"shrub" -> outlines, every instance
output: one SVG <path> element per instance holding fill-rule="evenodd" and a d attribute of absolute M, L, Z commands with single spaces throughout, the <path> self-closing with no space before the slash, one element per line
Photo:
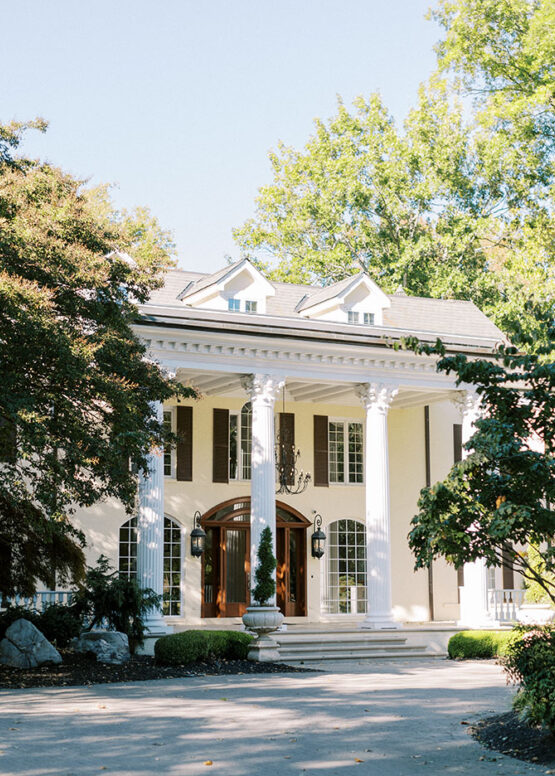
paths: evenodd
<path fill-rule="evenodd" d="M 514 708 L 518 711 L 531 723 L 545 726 L 555 734 L 555 625 L 546 626 L 518 626 L 515 630 L 516 637 L 510 643 L 502 663 L 510 681 L 520 686 L 513 702 Z"/>
<path fill-rule="evenodd" d="M 83 626 L 82 620 L 77 610 L 71 605 L 53 603 L 49 605 L 41 612 L 18 606 L 10 606 L 0 614 L 0 639 L 4 638 L 7 628 L 18 619 L 23 618 L 35 625 L 48 640 L 60 648 L 66 647 L 71 639 L 79 635 Z"/>
<path fill-rule="evenodd" d="M 273 554 L 273 542 L 271 528 L 267 525 L 262 531 L 257 555 L 258 559 L 258 563 L 255 572 L 255 576 L 256 584 L 252 591 L 253 598 L 259 606 L 267 605 L 267 603 L 274 594 L 276 589 L 273 572 L 277 565 L 276 560 Z"/>
<path fill-rule="evenodd" d="M 87 622 L 87 629 L 91 630 L 97 625 L 105 625 L 110 629 L 125 633 L 128 637 L 130 650 L 132 654 L 143 642 L 146 630 L 144 620 L 151 609 L 160 605 L 161 597 L 149 588 L 141 589 L 135 580 L 122 576 L 110 566 L 107 558 L 101 554 L 97 562 L 97 567 L 88 569 L 82 586 L 74 596 L 74 605 L 79 613 Z"/>
<path fill-rule="evenodd" d="M 492 658 L 504 655 L 513 636 L 513 631 L 463 631 L 450 638 L 448 645 L 448 653 L 450 658 L 455 659 L 463 659 Z"/>
<path fill-rule="evenodd" d="M 155 657 L 157 662 L 166 665 L 185 665 L 200 661 L 210 661 L 220 659 L 246 659 L 249 646 L 254 637 L 246 633 L 235 631 L 219 631 L 189 630 L 161 637 L 155 642 Z"/>

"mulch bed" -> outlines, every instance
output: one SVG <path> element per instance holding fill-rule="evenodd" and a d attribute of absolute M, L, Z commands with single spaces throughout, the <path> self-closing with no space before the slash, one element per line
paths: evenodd
<path fill-rule="evenodd" d="M 518 759 L 551 767 L 549 771 L 555 773 L 555 758 L 555 737 L 544 729 L 530 726 L 520 719 L 516 713 L 512 711 L 484 719 L 470 728 L 471 734 L 482 744 L 490 749 Z"/>
<path fill-rule="evenodd" d="M 64 650 L 60 650 L 63 660 L 61 665 L 49 665 L 33 669 L 17 669 L 0 665 L 0 689 L 16 689 L 42 687 L 77 686 L 86 686 L 103 683 L 128 682 L 174 678 L 189 678 L 206 675 L 279 673 L 310 672 L 311 669 L 290 666 L 282 664 L 253 662 L 246 660 L 222 660 L 209 663 L 197 663 L 186 666 L 162 666 L 156 664 L 153 657 L 140 655 L 132 657 L 130 661 L 121 665 L 108 665 L 97 663 L 95 657 L 79 654 Z"/>

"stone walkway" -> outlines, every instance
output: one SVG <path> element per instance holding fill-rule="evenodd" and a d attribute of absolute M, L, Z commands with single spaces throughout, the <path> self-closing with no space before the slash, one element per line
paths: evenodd
<path fill-rule="evenodd" d="M 463 721 L 477 720 L 481 715 L 508 709 L 512 691 L 506 687 L 502 670 L 491 662 L 455 662 L 439 660 L 363 664 L 349 663 L 326 664 L 326 673 L 208 677 L 113 685 L 0 692 L 0 773 L 30 776 L 86 776 L 103 772 L 120 776 L 223 774 L 227 776 L 266 776 L 300 774 L 316 776 L 347 776 L 355 773 L 382 776 L 413 776 L 417 774 L 501 774 L 505 776 L 545 773 L 545 769 L 486 751 L 469 736 Z"/>

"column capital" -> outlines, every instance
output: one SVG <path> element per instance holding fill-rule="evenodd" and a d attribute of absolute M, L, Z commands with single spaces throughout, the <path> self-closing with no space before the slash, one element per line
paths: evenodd
<path fill-rule="evenodd" d="M 464 417 L 477 417 L 481 411 L 481 396 L 473 389 L 466 389 L 456 392 L 452 399 L 452 402 L 460 411 Z"/>
<path fill-rule="evenodd" d="M 247 393 L 251 402 L 258 402 L 272 407 L 280 391 L 285 386 L 285 378 L 278 376 L 265 374 L 255 373 L 241 376 L 241 384 L 243 388 Z"/>
<path fill-rule="evenodd" d="M 375 382 L 369 382 L 355 385 L 355 392 L 366 410 L 375 409 L 379 412 L 385 414 L 387 413 L 391 404 L 399 389 L 397 385 L 387 383 Z"/>

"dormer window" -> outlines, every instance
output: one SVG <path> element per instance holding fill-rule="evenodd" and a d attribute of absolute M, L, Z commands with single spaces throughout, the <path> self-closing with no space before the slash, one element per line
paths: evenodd
<path fill-rule="evenodd" d="M 357 312 L 352 311 L 348 311 L 348 323 L 351 324 L 358 324 L 359 322 L 359 313 Z"/>
<path fill-rule="evenodd" d="M 364 324 L 364 325 L 368 325 L 373 326 L 375 322 L 375 314 L 373 313 L 364 313 L 364 318 L 363 316 Z"/>
<path fill-rule="evenodd" d="M 230 298 L 228 300 L 228 310 L 231 311 L 240 311 L 240 299 Z"/>
<path fill-rule="evenodd" d="M 245 302 L 245 312 L 250 313 L 256 313 L 257 311 L 257 301 L 247 300 Z"/>

